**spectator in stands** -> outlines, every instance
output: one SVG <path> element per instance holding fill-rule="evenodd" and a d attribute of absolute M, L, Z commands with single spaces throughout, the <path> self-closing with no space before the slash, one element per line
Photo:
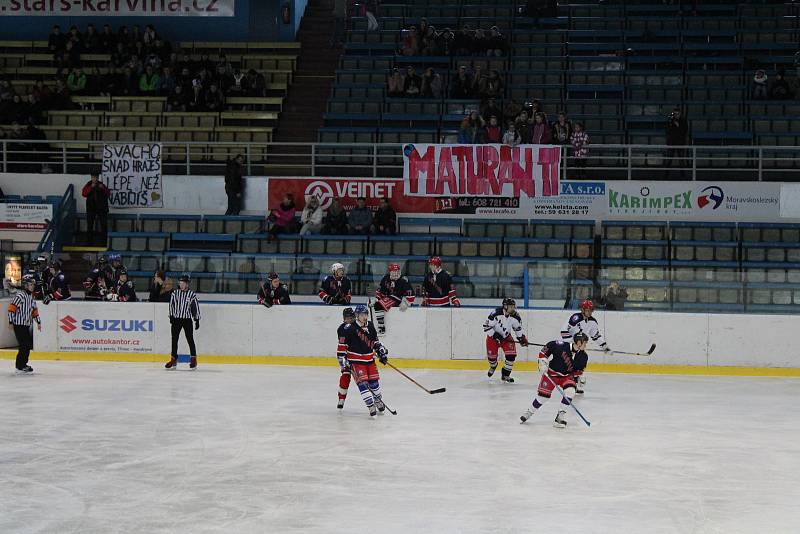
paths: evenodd
<path fill-rule="evenodd" d="M 360 234 L 365 235 L 370 233 L 373 218 L 372 211 L 366 205 L 366 197 L 359 197 L 357 200 L 357 206 L 352 209 L 349 216 L 349 229 L 351 234 Z"/>
<path fill-rule="evenodd" d="M 396 66 L 387 80 L 387 95 L 390 97 L 400 97 L 404 96 L 405 84 L 404 76 L 400 72 Z"/>
<path fill-rule="evenodd" d="M 485 118 L 494 116 L 498 118 L 498 119 L 503 116 L 501 108 L 497 105 L 495 97 L 490 97 L 482 103 L 480 110 L 480 115 Z"/>
<path fill-rule="evenodd" d="M 44 112 L 46 111 L 45 107 L 38 99 L 35 93 L 32 92 L 26 95 L 28 107 L 27 114 L 28 116 L 26 122 L 32 121 L 38 124 L 44 123 Z"/>
<path fill-rule="evenodd" d="M 496 116 L 492 115 L 489 119 L 489 122 L 486 128 L 486 137 L 485 142 L 494 144 L 501 143 L 503 135 L 502 130 L 498 123 L 498 120 Z"/>
<path fill-rule="evenodd" d="M 623 311 L 624 309 L 625 302 L 628 296 L 627 290 L 619 285 L 618 281 L 612 281 L 600 299 L 606 310 Z"/>
<path fill-rule="evenodd" d="M 80 54 L 83 50 L 83 44 L 82 37 L 76 25 L 72 25 L 70 29 L 69 33 L 67 37 L 67 43 L 71 42 L 76 51 Z"/>
<path fill-rule="evenodd" d="M 158 270 L 154 274 L 149 290 L 149 302 L 169 302 L 172 290 L 174 285 L 171 279 L 167 278 L 164 271 Z"/>
<path fill-rule="evenodd" d="M 423 97 L 440 99 L 442 95 L 442 90 L 443 86 L 441 76 L 437 73 L 436 73 L 432 67 L 428 67 L 425 72 L 422 78 L 422 83 L 421 96 Z"/>
<path fill-rule="evenodd" d="M 55 86 L 50 101 L 50 109 L 69 109 L 72 105 L 71 99 L 68 88 L 66 86 L 64 80 L 59 78 L 60 79 L 56 79 Z"/>
<path fill-rule="evenodd" d="M 167 100 L 167 111 L 172 112 L 186 112 L 186 96 L 181 85 L 176 85 Z"/>
<path fill-rule="evenodd" d="M 142 42 L 142 34 L 141 29 L 139 25 L 133 25 L 130 36 L 130 41 L 132 45 Z"/>
<path fill-rule="evenodd" d="M 532 136 L 531 131 L 531 125 L 529 121 L 528 112 L 524 110 L 522 110 L 516 120 L 515 119 L 516 129 L 520 136 L 522 144 L 530 144 Z"/>
<path fill-rule="evenodd" d="M 268 219 L 271 225 L 268 231 L 269 236 L 267 241 L 271 242 L 274 241 L 278 233 L 293 233 L 296 231 L 295 214 L 295 205 L 292 193 L 287 193 L 278 207 L 270 212 Z"/>
<path fill-rule="evenodd" d="M 100 36 L 96 30 L 95 26 L 91 23 L 87 25 L 87 30 L 83 37 L 83 50 L 87 53 L 102 53 Z"/>
<path fill-rule="evenodd" d="M 130 58 L 130 54 L 122 42 L 117 42 L 114 50 L 111 56 L 111 63 L 117 68 L 123 68 L 127 63 Z"/>
<path fill-rule="evenodd" d="M 558 120 L 552 124 L 552 138 L 551 143 L 559 145 L 567 145 L 571 143 L 571 137 L 573 130 L 572 125 L 564 111 L 560 111 L 558 114 Z"/>
<path fill-rule="evenodd" d="M 147 25 L 142 35 L 142 39 L 143 44 L 148 45 L 153 45 L 158 38 L 156 31 L 153 25 Z"/>
<path fill-rule="evenodd" d="M 198 80 L 192 80 L 192 91 L 187 100 L 187 111 L 192 112 L 201 112 L 206 111 L 203 89 L 201 82 Z"/>
<path fill-rule="evenodd" d="M 116 48 L 117 40 L 110 25 L 106 23 L 103 28 L 103 31 L 100 35 L 100 52 L 105 54 L 109 54 L 113 52 Z"/>
<path fill-rule="evenodd" d="M 777 73 L 774 81 L 770 84 L 769 91 L 769 98 L 773 100 L 784 100 L 792 98 L 791 88 L 785 78 L 785 71 L 780 69 Z"/>
<path fill-rule="evenodd" d="M 486 42 L 487 56 L 494 56 L 498 57 L 506 55 L 508 48 L 508 43 L 506 39 L 502 34 L 497 26 L 492 26 Z"/>
<path fill-rule="evenodd" d="M 482 29 L 476 28 L 472 33 L 471 50 L 471 54 L 469 55 L 480 56 L 487 55 L 488 41 L 487 36 Z"/>
<path fill-rule="evenodd" d="M 576 122 L 574 125 L 574 131 L 571 137 L 571 142 L 573 150 L 574 165 L 578 170 L 576 174 L 578 178 L 586 178 L 585 169 L 587 166 L 589 150 L 589 136 L 584 130 L 582 122 Z"/>
<path fill-rule="evenodd" d="M 246 83 L 246 75 L 237 66 L 230 77 L 229 84 L 226 90 L 226 95 L 231 96 L 244 96 L 247 88 Z"/>
<path fill-rule="evenodd" d="M 456 75 L 451 82 L 451 97 L 455 99 L 466 99 L 470 98 L 472 90 L 473 82 L 472 78 L 465 65 L 461 65 Z"/>
<path fill-rule="evenodd" d="M 52 94 L 50 88 L 46 85 L 42 79 L 38 79 L 35 83 L 33 90 L 33 94 L 45 109 L 49 108 L 51 104 Z"/>
<path fill-rule="evenodd" d="M 481 144 L 484 139 L 484 128 L 485 124 L 483 120 L 480 116 L 477 111 L 473 111 L 463 119 L 459 128 L 458 141 L 461 144 Z"/>
<path fill-rule="evenodd" d="M 422 83 L 422 79 L 416 72 L 413 66 L 408 66 L 404 82 L 404 93 L 406 97 L 416 97 L 420 95 Z"/>
<path fill-rule="evenodd" d="M 28 106 L 26 102 L 24 102 L 22 96 L 18 94 L 14 94 L 11 103 L 6 108 L 4 120 L 3 122 L 9 123 L 23 123 L 27 122 L 28 114 Z"/>
<path fill-rule="evenodd" d="M 534 121 L 531 130 L 531 144 L 550 144 L 551 140 L 551 128 L 546 122 L 544 113 L 539 112 L 534 115 Z"/>
<path fill-rule="evenodd" d="M 404 56 L 414 56 L 418 54 L 420 47 L 419 37 L 416 26 L 412 26 L 408 29 L 401 30 L 401 46 L 400 53 Z"/>
<path fill-rule="evenodd" d="M 519 134 L 516 130 L 516 126 L 513 121 L 509 121 L 507 129 L 502 139 L 502 144 L 513 146 L 519 145 L 521 142 L 521 138 Z"/>
<path fill-rule="evenodd" d="M 86 199 L 87 229 L 88 241 L 92 244 L 104 245 L 106 243 L 107 221 L 109 209 L 108 200 L 110 196 L 110 192 L 107 186 L 99 181 L 99 173 L 92 172 L 90 181 L 85 184 L 82 190 L 82 196 Z"/>
<path fill-rule="evenodd" d="M 144 73 L 141 76 L 139 82 L 139 91 L 142 96 L 155 96 L 160 92 L 161 84 L 161 79 L 152 66 L 148 65 L 145 69 Z"/>
<path fill-rule="evenodd" d="M 81 68 L 74 68 L 71 72 L 67 79 L 67 87 L 72 95 L 81 95 L 85 93 L 87 82 L 87 77 Z"/>
<path fill-rule="evenodd" d="M 455 33 L 451 48 L 452 55 L 463 56 L 468 56 L 472 55 L 473 41 L 471 29 L 468 25 L 466 25 Z"/>
<path fill-rule="evenodd" d="M 225 215 L 239 215 L 242 207 L 244 188 L 245 182 L 243 177 L 244 171 L 244 158 L 242 154 L 238 154 L 235 158 L 230 159 L 226 162 L 225 181 L 225 191 L 227 196 L 228 204 Z"/>
<path fill-rule="evenodd" d="M 299 233 L 302 235 L 317 234 L 321 232 L 323 228 L 323 219 L 325 214 L 317 196 L 309 197 L 301 214 L 300 222 L 302 226 Z"/>
<path fill-rule="evenodd" d="M 483 98 L 494 98 L 502 96 L 504 84 L 497 70 L 492 70 L 488 76 L 482 78 L 479 83 L 479 96 Z"/>
<path fill-rule="evenodd" d="M 434 26 L 428 26 L 424 31 L 420 31 L 420 54 L 426 56 L 436 56 L 441 55 L 439 48 L 436 32 Z"/>
<path fill-rule="evenodd" d="M 373 234 L 385 235 L 393 235 L 396 233 L 397 225 L 397 216 L 395 211 L 390 205 L 387 198 L 382 198 L 380 201 L 379 206 L 375 214 L 372 229 Z"/>
<path fill-rule="evenodd" d="M 60 26 L 56 24 L 53 27 L 48 39 L 48 50 L 54 54 L 64 51 L 66 45 L 67 37 L 63 34 L 61 32 Z"/>
<path fill-rule="evenodd" d="M 481 96 L 481 85 L 485 84 L 486 76 L 482 69 L 481 65 L 475 65 L 474 72 L 472 78 L 472 85 L 469 92 L 469 98 L 477 98 Z"/>
<path fill-rule="evenodd" d="M 219 112 L 224 110 L 224 99 L 222 93 L 220 92 L 216 83 L 212 83 L 209 88 L 204 97 L 206 110 L 212 112 Z"/>
<path fill-rule="evenodd" d="M 522 108 L 517 101 L 513 99 L 508 99 L 504 102 L 503 111 L 503 117 L 506 122 L 512 121 L 516 122 L 517 118 L 521 112 Z"/>
<path fill-rule="evenodd" d="M 766 99 L 768 92 L 767 90 L 768 86 L 768 77 L 766 73 L 762 68 L 756 71 L 753 79 L 752 90 L 752 98 L 757 100 Z"/>
<path fill-rule="evenodd" d="M 139 89 L 139 78 L 130 66 L 126 66 L 123 71 L 123 84 L 121 90 L 121 96 L 134 96 L 138 95 Z"/>
<path fill-rule="evenodd" d="M 247 85 L 247 97 L 261 97 L 265 96 L 266 86 L 264 76 L 260 73 L 253 69 L 248 70 Z"/>
<path fill-rule="evenodd" d="M 81 65 L 80 54 L 81 54 L 79 46 L 74 43 L 74 41 L 70 40 L 66 42 L 65 49 L 63 52 L 57 53 L 55 58 L 56 67 L 78 67 Z"/>
<path fill-rule="evenodd" d="M 686 120 L 682 115 L 680 108 L 676 107 L 669 115 L 666 125 L 666 144 L 670 147 L 683 146 L 687 144 L 688 124 Z M 683 166 L 682 158 L 683 154 L 683 150 L 679 148 L 667 148 L 666 155 L 664 164 L 666 168 L 672 166 L 673 160 L 677 159 L 678 168 Z"/>
<path fill-rule="evenodd" d="M 344 235 L 348 233 L 348 225 L 347 214 L 341 205 L 340 199 L 333 199 L 327 214 L 324 218 L 323 221 L 324 226 L 323 231 L 324 234 L 335 235 Z"/>
<path fill-rule="evenodd" d="M 131 42 L 131 35 L 126 25 L 122 25 L 118 30 L 117 35 L 117 42 L 121 44 L 126 48 L 130 46 Z"/>
<path fill-rule="evenodd" d="M 162 72 L 160 83 L 160 91 L 159 91 L 162 96 L 168 96 L 172 94 L 174 90 L 177 85 L 177 80 L 170 66 L 164 66 Z"/>

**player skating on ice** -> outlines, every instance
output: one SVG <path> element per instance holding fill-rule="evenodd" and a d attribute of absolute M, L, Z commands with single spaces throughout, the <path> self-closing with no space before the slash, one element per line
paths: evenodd
<path fill-rule="evenodd" d="M 611 351 L 600 331 L 597 320 L 592 316 L 594 305 L 590 299 L 587 299 L 582 302 L 580 307 L 581 311 L 570 316 L 564 325 L 561 330 L 561 340 L 569 342 L 577 332 L 584 332 L 591 340 L 599 345 L 605 353 Z M 586 382 L 586 376 L 580 376 L 576 389 L 578 394 L 583 394 Z"/>
<path fill-rule="evenodd" d="M 542 374 L 537 393 L 530 408 L 519 418 L 523 424 L 550 398 L 556 384 L 563 389 L 564 395 L 554 422 L 555 428 L 563 428 L 567 425 L 566 412 L 576 392 L 576 379 L 580 377 L 587 364 L 588 356 L 584 350 L 588 341 L 588 336 L 582 332 L 578 332 L 573 336 L 571 345 L 566 341 L 551 341 L 540 351 L 538 359 L 539 369 Z"/>
<path fill-rule="evenodd" d="M 375 416 L 379 412 L 383 413 L 386 408 L 382 400 L 378 370 L 375 363 L 375 354 L 384 365 L 388 360 L 388 350 L 377 340 L 377 333 L 373 324 L 369 319 L 369 311 L 366 305 L 360 304 L 355 307 L 355 322 L 341 326 L 338 352 L 345 352 L 351 375 L 355 380 L 361 396 L 369 410 L 371 416 Z"/>
<path fill-rule="evenodd" d="M 320 290 L 318 294 L 320 298 L 325 304 L 334 305 L 349 305 L 351 298 L 351 283 L 349 279 L 346 275 L 344 265 L 340 263 L 334 263 L 331 267 L 331 275 L 327 276 L 323 282 Z"/>
<path fill-rule="evenodd" d="M 489 363 L 488 377 L 493 376 L 498 364 L 498 351 L 502 349 L 504 357 L 504 365 L 500 376 L 503 382 L 513 383 L 514 379 L 510 377 L 516 357 L 516 342 L 523 346 L 528 346 L 528 341 L 523 331 L 521 318 L 517 312 L 515 300 L 510 298 L 505 298 L 502 302 L 502 306 L 495 309 L 488 317 L 483 325 L 483 329 L 486 334 L 486 350 Z"/>
<path fill-rule="evenodd" d="M 379 336 L 383 336 L 386 332 L 385 319 L 385 315 L 391 308 L 396 307 L 403 311 L 407 310 L 409 306 L 413 305 L 415 298 L 412 287 L 406 277 L 402 276 L 400 264 L 396 263 L 390 263 L 388 267 L 388 273 L 383 277 L 375 294 L 377 301 L 373 306 L 377 331 Z"/>
<path fill-rule="evenodd" d="M 453 282 L 450 273 L 442 269 L 442 260 L 437 256 L 432 256 L 428 261 L 429 271 L 426 275 L 423 284 L 423 306 L 440 307 L 452 306 L 456 307 L 460 307 L 460 303 L 456 295 Z"/>
<path fill-rule="evenodd" d="M 41 332 L 41 321 L 36 303 L 33 296 L 36 285 L 36 279 L 29 274 L 22 277 L 22 290 L 16 293 L 7 310 L 9 328 L 12 329 L 18 342 L 18 352 L 16 356 L 16 374 L 29 374 L 33 372 L 33 368 L 28 363 L 30 353 L 33 347 L 33 322 L 37 322 L 37 329 Z"/>
<path fill-rule="evenodd" d="M 337 359 L 339 363 L 341 372 L 339 380 L 339 384 L 337 408 L 342 410 L 346 398 L 350 383 L 351 377 L 351 370 L 347 358 L 347 344 L 342 343 L 344 327 L 351 324 L 355 321 L 355 311 L 350 307 L 346 307 L 343 311 L 343 322 L 337 330 L 337 338 L 339 342 L 337 346 Z"/>

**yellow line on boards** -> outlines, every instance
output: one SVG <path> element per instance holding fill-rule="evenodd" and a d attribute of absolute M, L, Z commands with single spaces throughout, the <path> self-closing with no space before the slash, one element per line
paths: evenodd
<path fill-rule="evenodd" d="M 602 373 L 728 376 L 800 377 L 800 368 L 772 368 L 717 366 L 659 365 L 647 364 L 591 364 L 588 371 Z M 95 352 L 31 352 L 31 360 L 140 362 L 165 362 L 170 358 L 167 354 Z M 323 366 L 334 367 L 339 365 L 334 357 L 241 356 L 211 356 L 199 355 L 200 363 L 223 364 L 246 364 L 300 366 Z M 483 360 L 430 360 L 397 358 L 393 360 L 402 368 L 454 370 L 484 370 L 488 367 Z M 537 362 L 517 362 L 514 368 L 518 371 L 537 371 Z M 0 359 L 14 359 L 17 351 L 8 349 L 0 349 Z"/>

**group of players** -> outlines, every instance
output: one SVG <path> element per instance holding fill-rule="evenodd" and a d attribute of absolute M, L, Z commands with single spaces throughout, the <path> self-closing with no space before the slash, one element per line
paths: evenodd
<path fill-rule="evenodd" d="M 363 304 L 343 309 L 343 322 L 337 329 L 337 357 L 341 372 L 339 383 L 337 408 L 342 409 L 353 377 L 371 416 L 384 412 L 385 408 L 380 387 L 380 378 L 374 357 L 384 364 L 388 363 L 388 351 L 378 338 L 385 333 L 385 313 L 395 307 L 404 311 L 414 303 L 415 297 L 410 283 L 402 274 L 399 264 L 391 263 L 376 292 L 376 303 L 369 308 Z M 591 300 L 581 302 L 580 312 L 572 314 L 561 329 L 560 338 L 543 345 L 538 357 L 538 365 L 541 376 L 536 395 L 531 405 L 520 418 L 523 424 L 548 400 L 557 386 L 562 394 L 561 406 L 554 420 L 555 428 L 564 428 L 567 424 L 566 413 L 576 394 L 583 394 L 586 381 L 584 372 L 588 363 L 586 348 L 590 338 L 605 352 L 611 351 L 602 335 L 593 313 L 594 306 Z M 499 354 L 503 353 L 504 364 L 501 373 L 501 382 L 514 383 L 511 375 L 517 354 L 516 345 L 526 346 L 530 344 L 524 332 L 514 299 L 505 298 L 500 306 L 490 313 L 482 326 L 486 337 L 486 354 L 489 366 L 487 375 L 492 378 L 498 366 Z M 423 285 L 423 306 L 460 306 L 450 274 L 442 268 L 441 258 L 431 257 Z M 319 295 L 326 304 L 349 304 L 351 299 L 350 284 L 340 263 L 332 265 L 331 274 L 323 283 Z M 374 315 L 377 326 L 370 320 L 371 310 Z"/>

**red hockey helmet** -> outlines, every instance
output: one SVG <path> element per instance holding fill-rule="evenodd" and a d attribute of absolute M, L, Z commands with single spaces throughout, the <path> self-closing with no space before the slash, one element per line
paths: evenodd
<path fill-rule="evenodd" d="M 581 303 L 580 308 L 582 310 L 592 310 L 594 309 L 594 305 L 591 299 L 586 299 Z"/>
<path fill-rule="evenodd" d="M 401 266 L 397 263 L 390 263 L 388 266 L 388 273 L 392 280 L 396 280 L 400 278 L 401 274 Z"/>
<path fill-rule="evenodd" d="M 433 256 L 429 259 L 428 264 L 430 265 L 434 265 L 438 267 L 442 267 L 442 262 L 439 256 Z"/>

